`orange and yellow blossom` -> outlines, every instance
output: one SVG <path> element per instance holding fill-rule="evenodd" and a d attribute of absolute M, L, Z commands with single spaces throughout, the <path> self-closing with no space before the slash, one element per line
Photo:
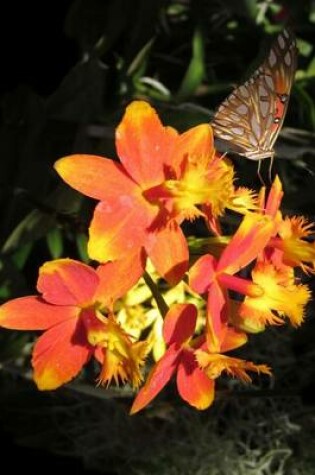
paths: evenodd
<path fill-rule="evenodd" d="M 197 318 L 197 308 L 192 304 L 176 304 L 170 309 L 165 318 L 163 329 L 163 335 L 168 348 L 165 353 L 152 369 L 144 385 L 140 390 L 133 403 L 131 410 L 131 414 L 138 412 L 150 403 L 166 385 L 175 373 L 178 392 L 182 399 L 192 406 L 200 410 L 206 409 L 213 403 L 215 394 L 215 380 L 225 371 L 232 376 L 236 376 L 247 382 L 251 380 L 246 371 L 262 372 L 270 374 L 269 368 L 264 365 L 258 365 L 221 354 L 222 353 L 239 347 L 247 341 L 247 335 L 227 326 L 221 331 L 216 340 L 218 344 L 214 347 L 207 343 L 204 336 L 194 338 Z"/>
<path fill-rule="evenodd" d="M 199 366 L 207 375 L 211 379 L 215 380 L 224 372 L 226 372 L 228 376 L 235 377 L 246 383 L 251 383 L 252 381 L 251 377 L 247 373 L 248 371 L 270 375 L 271 375 L 271 371 L 269 367 L 263 364 L 257 365 L 252 362 L 233 357 L 228 356 L 217 353 L 211 353 L 207 351 L 200 350 L 196 351 L 196 356 Z"/>
<path fill-rule="evenodd" d="M 203 216 L 213 225 L 212 221 L 222 214 L 225 207 L 229 206 L 244 209 L 244 202 L 237 200 L 233 202 L 236 191 L 233 184 L 233 167 L 227 160 L 214 154 L 212 128 L 206 123 L 192 128 L 180 135 L 172 128 L 163 126 L 156 112 L 148 103 L 141 101 L 134 101 L 127 108 L 123 118 L 116 131 L 116 148 L 121 164 L 99 156 L 85 155 L 75 155 L 63 158 L 56 162 L 55 168 L 64 181 L 77 190 L 99 201 L 95 209 L 89 232 L 88 252 L 91 258 L 103 263 L 111 260 L 122 259 L 127 255 L 143 249 L 150 258 L 159 274 L 172 284 L 176 283 L 182 278 L 188 267 L 188 249 L 186 240 L 179 225 L 183 220 Z M 248 203 L 248 196 L 244 201 Z"/>
<path fill-rule="evenodd" d="M 247 214 L 244 217 L 238 229 L 226 247 L 217 261 L 211 254 L 204 255 L 194 263 L 189 272 L 189 284 L 196 293 L 208 295 L 208 315 L 206 328 L 207 343 L 219 347 L 219 342 L 221 338 L 221 332 L 229 318 L 229 301 L 227 289 L 233 290 L 245 295 L 260 295 L 264 292 L 260 287 L 251 281 L 238 277 L 234 275 L 253 261 L 260 254 L 267 244 L 274 233 L 274 224 L 271 217 L 258 214 Z M 218 340 L 216 344 L 214 340 Z"/>
<path fill-rule="evenodd" d="M 233 275 L 252 262 L 263 250 L 275 232 L 275 225 L 271 216 L 258 214 L 246 214 L 236 232 L 229 242 L 217 261 L 212 255 L 203 255 L 191 268 L 189 274 L 189 283 L 193 290 L 201 294 L 207 294 L 207 316 L 205 332 L 206 344 L 196 351 L 196 358 L 199 366 L 211 380 L 215 380 L 224 372 L 233 377 L 237 377 L 245 382 L 252 381 L 247 371 L 270 374 L 270 369 L 265 365 L 259 365 L 233 357 L 221 354 L 243 345 L 247 340 L 246 334 L 239 331 L 230 326 L 231 312 L 231 307 L 227 290 L 230 289 L 246 295 L 255 297 L 263 295 L 263 289 L 254 282 Z"/>
<path fill-rule="evenodd" d="M 310 291 L 306 285 L 299 284 L 295 282 L 294 269 L 281 263 L 280 267 L 269 260 L 259 260 L 252 271 L 252 280 L 262 291 L 261 295 L 253 296 L 246 296 L 239 309 L 239 318 L 238 323 L 239 327 L 247 331 L 253 332 L 262 331 L 267 324 L 283 324 L 286 316 L 294 327 L 296 327 L 302 324 L 304 318 L 305 308 L 311 297 Z"/>
<path fill-rule="evenodd" d="M 276 233 L 271 238 L 267 248 L 272 251 L 272 260 L 277 261 L 277 265 L 283 265 L 293 267 L 300 267 L 305 273 L 310 273 L 315 271 L 315 245 L 314 240 L 310 241 L 311 235 L 314 235 L 315 230 L 314 223 L 309 222 L 304 216 L 283 217 L 279 209 L 280 204 L 283 194 L 281 180 L 276 176 L 265 205 L 265 188 L 262 188 L 259 198 L 261 211 L 265 214 L 273 217 L 276 225 Z M 282 252 L 273 252 L 275 249 Z"/>
<path fill-rule="evenodd" d="M 111 312 L 105 317 L 100 316 L 96 322 L 93 311 L 84 313 L 83 318 L 87 328 L 87 337 L 90 344 L 97 348 L 96 355 L 102 366 L 98 381 L 102 385 L 108 386 L 113 379 L 116 384 L 129 382 L 136 389 L 142 380 L 140 369 L 144 362 L 149 350 L 147 343 L 143 341 L 133 342 L 129 336 L 117 321 Z"/>
<path fill-rule="evenodd" d="M 284 253 L 282 257 L 284 264 L 294 267 L 301 267 L 302 270 L 307 273 L 311 273 L 315 272 L 315 245 L 314 241 L 310 242 L 305 240 L 315 233 L 314 224 L 309 222 L 304 216 L 294 216 L 292 217 L 284 217 L 279 225 L 278 236 L 273 238 L 270 243 L 270 247 L 281 250 Z"/>
<path fill-rule="evenodd" d="M 227 317 L 226 298 L 220 284 L 214 282 L 209 289 L 207 310 L 208 314 L 206 333 L 206 345 L 196 351 L 196 358 L 199 366 L 211 380 L 215 380 L 225 371 L 229 376 L 236 377 L 246 383 L 250 383 L 251 379 L 247 372 L 249 371 L 259 373 L 271 374 L 269 366 L 263 365 L 257 365 L 252 362 L 229 356 L 222 354 L 240 347 L 247 342 L 247 334 L 230 326 Z"/>
<path fill-rule="evenodd" d="M 191 405 L 200 410 L 208 407 L 213 401 L 214 395 L 212 382 L 198 366 L 194 351 L 202 344 L 202 338 L 193 339 L 197 318 L 197 308 L 192 304 L 175 304 L 170 309 L 166 315 L 163 326 L 163 336 L 168 349 L 154 366 L 150 372 L 143 387 L 141 388 L 134 401 L 131 410 L 131 414 L 135 414 L 149 404 L 167 384 L 175 373 L 176 375 L 177 388 L 181 397 Z"/>
<path fill-rule="evenodd" d="M 209 313 L 216 314 L 214 321 L 219 328 L 223 321 L 230 321 L 239 328 L 248 332 L 258 332 L 264 330 L 266 324 L 281 324 L 286 316 L 294 326 L 300 325 L 303 320 L 305 307 L 310 298 L 310 293 L 307 286 L 295 283 L 294 268 L 285 265 L 284 250 L 275 249 L 275 242 L 280 248 L 280 239 L 276 235 L 281 233 L 281 227 L 283 223 L 279 207 L 283 193 L 280 180 L 276 177 L 265 204 L 263 192 L 260 194 L 261 206 L 261 213 L 246 215 L 238 230 L 227 245 L 218 261 L 209 255 L 205 255 L 196 262 L 190 271 L 190 284 L 192 288 L 200 293 L 208 292 L 208 308 L 216 308 Z M 237 306 L 237 313 L 230 310 L 232 306 L 228 297 L 227 289 L 233 290 L 245 296 L 243 303 Z M 256 262 L 252 272 L 252 280 L 244 279 L 233 275 L 239 270 L 246 266 L 256 258 Z M 213 299 L 218 307 L 218 295 L 212 298 L 211 294 L 216 285 L 222 295 L 222 309 L 225 305 L 225 315 L 214 306 Z M 208 341 L 212 337 L 208 331 Z"/>
<path fill-rule="evenodd" d="M 310 236 L 314 234 L 315 230 L 314 223 L 309 222 L 304 216 L 283 217 L 279 207 L 283 194 L 281 181 L 277 175 L 270 190 L 268 198 L 265 204 L 265 188 L 262 188 L 259 196 L 260 208 L 262 213 L 269 215 L 273 217 L 277 226 L 277 231 L 268 244 L 269 249 L 282 251 L 281 255 L 278 253 L 276 257 L 278 265 L 282 263 L 287 266 L 294 267 L 300 267 L 305 273 L 314 272 L 315 256 L 315 247 L 314 240 L 310 241 Z"/>
<path fill-rule="evenodd" d="M 132 336 L 137 341 L 145 330 L 147 344 L 153 357 L 154 361 L 158 361 L 163 355 L 166 349 L 166 345 L 163 336 L 163 318 L 152 295 L 151 291 L 143 278 L 123 297 L 117 303 L 116 318 L 128 335 Z M 194 303 L 198 309 L 197 329 L 198 334 L 204 326 L 204 308 L 200 309 L 200 306 L 204 307 L 204 302 L 198 295 L 193 293 L 187 284 L 183 281 L 170 288 L 162 283 L 150 261 L 148 259 L 146 270 L 159 290 L 164 301 L 168 308 L 176 303 Z"/>
<path fill-rule="evenodd" d="M 108 384 L 112 379 L 125 381 L 129 380 L 136 388 L 139 384 L 141 377 L 139 368 L 142 364 L 146 351 L 146 344 L 142 342 L 134 343 L 117 323 L 111 309 L 115 300 L 120 297 L 135 284 L 142 274 L 142 266 L 140 260 L 132 256 L 129 261 L 118 261 L 99 266 L 96 270 L 80 262 L 70 259 L 59 259 L 45 263 L 40 269 L 37 288 L 41 295 L 22 297 L 7 302 L 0 307 L 0 326 L 11 329 L 26 330 L 46 330 L 35 344 L 32 356 L 32 363 L 34 370 L 34 379 L 39 389 L 44 390 L 54 389 L 74 378 L 93 355 L 101 362 L 102 366 L 99 382 Z"/>
<path fill-rule="evenodd" d="M 276 232 L 270 239 L 266 247 L 259 255 L 251 274 L 253 283 L 261 289 L 261 293 L 256 295 L 247 295 L 239 308 L 238 316 L 232 318 L 234 323 L 244 330 L 250 332 L 263 331 L 266 324 L 282 324 L 286 316 L 295 327 L 303 323 L 305 308 L 311 297 L 308 287 L 297 282 L 296 281 L 294 268 L 300 266 L 305 272 L 312 272 L 315 258 L 315 251 L 314 244 L 303 240 L 312 233 L 313 226 L 303 217 L 282 217 L 279 207 L 283 194 L 281 182 L 277 176 L 270 190 L 268 198 L 265 204 L 264 188 L 260 195 L 261 210 L 274 219 Z"/>

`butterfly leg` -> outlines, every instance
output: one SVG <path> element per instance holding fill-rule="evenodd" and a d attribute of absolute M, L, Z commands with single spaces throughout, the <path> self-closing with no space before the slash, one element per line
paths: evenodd
<path fill-rule="evenodd" d="M 260 172 L 261 168 L 261 166 L 262 160 L 258 160 L 257 174 L 260 181 L 263 186 L 265 186 L 265 183 Z"/>
<path fill-rule="evenodd" d="M 274 156 L 273 154 L 270 158 L 270 162 L 268 174 L 269 181 L 271 184 L 272 180 L 272 176 L 271 171 L 272 173 L 272 168 L 274 161 Z"/>

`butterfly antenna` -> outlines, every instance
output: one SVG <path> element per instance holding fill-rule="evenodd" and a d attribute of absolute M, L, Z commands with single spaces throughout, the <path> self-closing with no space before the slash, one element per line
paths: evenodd
<path fill-rule="evenodd" d="M 259 160 L 258 163 L 257 174 L 260 181 L 263 187 L 264 185 L 265 187 L 265 183 L 260 172 L 261 168 L 262 160 Z"/>

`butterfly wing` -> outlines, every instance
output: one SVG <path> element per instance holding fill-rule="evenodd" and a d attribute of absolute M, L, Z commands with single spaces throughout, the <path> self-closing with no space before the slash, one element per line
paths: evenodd
<path fill-rule="evenodd" d="M 223 102 L 215 113 L 212 125 L 215 136 L 228 143 L 230 149 L 252 160 L 258 160 L 274 155 L 273 146 L 283 123 L 286 112 L 297 63 L 297 50 L 294 34 L 286 28 L 275 40 L 267 57 L 262 64 L 244 84 L 236 88 Z"/>

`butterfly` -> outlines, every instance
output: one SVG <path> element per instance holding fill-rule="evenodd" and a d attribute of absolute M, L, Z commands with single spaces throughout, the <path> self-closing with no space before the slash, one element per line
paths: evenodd
<path fill-rule="evenodd" d="M 251 160 L 261 160 L 269 157 L 273 159 L 275 153 L 273 149 L 275 142 L 280 131 L 286 114 L 292 85 L 297 65 L 297 53 L 296 40 L 292 31 L 286 28 L 276 37 L 265 60 L 245 83 L 236 88 L 222 103 L 218 108 L 211 123 L 215 136 L 228 144 L 231 150 Z"/>

